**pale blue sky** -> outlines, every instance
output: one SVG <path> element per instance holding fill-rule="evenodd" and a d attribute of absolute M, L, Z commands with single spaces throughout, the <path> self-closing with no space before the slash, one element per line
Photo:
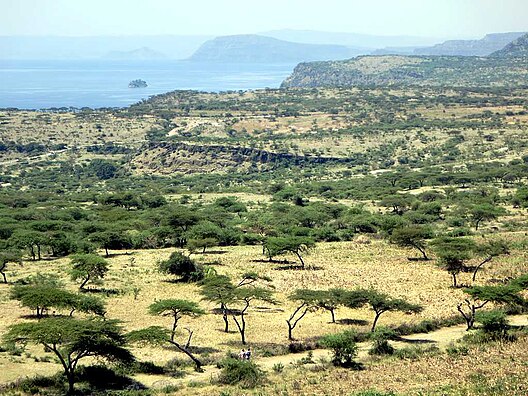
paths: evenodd
<path fill-rule="evenodd" d="M 282 28 L 362 33 L 382 35 L 406 35 L 436 37 L 479 37 L 489 32 L 528 31 L 528 0 L 189 0 L 0 0 L 0 35 L 66 35 L 70 36 L 109 35 L 199 34 L 214 35 L 252 33 Z"/>

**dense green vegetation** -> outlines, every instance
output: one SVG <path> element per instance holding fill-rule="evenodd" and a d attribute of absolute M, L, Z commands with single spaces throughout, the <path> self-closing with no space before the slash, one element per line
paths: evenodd
<path fill-rule="evenodd" d="M 285 311 L 284 350 L 302 351 L 312 344 L 333 350 L 332 364 L 348 368 L 362 368 L 357 359 L 357 342 L 372 342 L 372 356 L 398 355 L 389 342 L 404 334 L 433 330 L 445 324 L 466 323 L 468 329 L 478 328 L 477 341 L 515 340 L 503 312 L 522 312 L 526 305 L 526 278 L 512 265 L 509 278 L 489 280 L 482 275 L 491 265 L 526 248 L 528 193 L 527 90 L 522 87 L 442 87 L 267 90 L 223 93 L 175 92 L 158 96 L 125 109 L 43 112 L 36 115 L 36 124 L 58 129 L 63 117 L 81 122 L 99 143 L 78 143 L 76 133 L 65 132 L 62 143 L 41 136 L 28 139 L 17 122 L 28 114 L 16 111 L 2 112 L 1 141 L 0 237 L 0 272 L 10 299 L 17 301 L 29 316 L 9 329 L 3 340 L 13 352 L 19 344 L 42 344 L 61 361 L 69 392 L 90 373 L 76 364 L 85 357 L 96 356 L 115 362 L 123 360 L 134 373 L 165 374 L 170 368 L 144 367 L 130 356 L 128 346 L 176 347 L 199 372 L 208 364 L 219 365 L 219 383 L 253 387 L 265 384 L 265 375 L 254 363 L 233 359 L 211 360 L 207 346 L 192 346 L 193 331 L 181 323 L 204 320 L 203 302 L 213 303 L 223 322 L 222 338 L 234 332 L 243 347 L 251 343 L 251 329 L 264 310 L 275 316 Z M 432 318 L 419 324 L 384 327 L 377 324 L 392 313 L 417 314 L 428 307 L 371 287 L 304 287 L 301 283 L 290 286 L 280 302 L 272 278 L 249 270 L 228 277 L 214 258 L 228 246 L 254 246 L 258 253 L 249 258 L 262 267 L 299 273 L 299 279 L 321 270 L 320 264 L 312 258 L 317 247 L 328 242 L 370 243 L 379 239 L 408 250 L 409 264 L 434 264 L 449 274 L 445 288 L 468 296 L 452 309 L 458 318 Z M 167 258 L 149 264 L 149 274 L 160 275 L 167 284 L 193 287 L 193 298 L 176 295 L 165 298 L 149 295 L 145 310 L 134 314 L 155 319 L 168 316 L 166 326 L 134 326 L 127 334 L 109 317 L 109 297 L 121 294 L 107 285 L 113 258 L 140 250 L 153 251 L 164 248 L 174 249 Z M 333 325 L 340 321 L 342 310 L 369 309 L 366 332 L 347 331 L 308 340 L 297 340 L 301 327 L 308 328 L 315 314 L 323 311 Z M 66 257 L 67 265 L 60 270 L 76 287 L 68 289 L 60 279 L 46 273 L 46 264 Z M 21 264 L 32 266 L 38 274 L 23 278 L 16 276 Z M 134 136 L 112 136 L 116 121 Z M 183 328 L 189 333 L 185 343 L 178 339 L 176 332 Z M 403 350 L 400 357 L 420 355 L 416 350 Z M 115 376 L 132 374 L 114 365 Z M 130 255 L 131 275 L 140 276 L 133 268 L 135 256 Z M 461 282 L 462 274 L 470 274 L 469 285 Z M 286 302 L 292 310 L 274 307 Z M 142 291 L 135 286 L 134 302 Z M 488 311 L 491 306 L 504 311 Z"/>

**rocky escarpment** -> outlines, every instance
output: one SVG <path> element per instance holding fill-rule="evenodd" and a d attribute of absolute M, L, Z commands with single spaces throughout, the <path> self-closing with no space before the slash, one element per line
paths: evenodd
<path fill-rule="evenodd" d="M 282 84 L 281 88 L 300 87 L 336 87 L 404 85 L 432 86 L 525 86 L 528 73 L 528 59 L 513 59 L 481 57 L 455 57 L 443 56 L 439 57 L 409 56 L 364 56 L 344 61 L 300 63 Z"/>
<path fill-rule="evenodd" d="M 156 174 L 220 172 L 243 172 L 251 168 L 266 170 L 287 166 L 297 166 L 313 164 L 338 163 L 364 163 L 365 159 L 359 154 L 355 156 L 346 158 L 297 155 L 290 153 L 278 153 L 260 149 L 222 145 L 201 145 L 178 142 L 151 142 L 144 147 L 136 157 L 131 160 L 130 167 L 135 173 L 152 173 Z"/>
<path fill-rule="evenodd" d="M 510 43 L 500 50 L 495 52 L 490 56 L 500 58 L 511 58 L 524 57 L 528 57 L 528 33 Z"/>
<path fill-rule="evenodd" d="M 449 40 L 431 47 L 418 48 L 413 51 L 415 55 L 455 56 L 487 56 L 505 46 L 509 43 L 523 35 L 525 33 L 519 32 L 510 32 L 508 33 L 501 33 L 487 34 L 484 38 L 477 40 Z"/>

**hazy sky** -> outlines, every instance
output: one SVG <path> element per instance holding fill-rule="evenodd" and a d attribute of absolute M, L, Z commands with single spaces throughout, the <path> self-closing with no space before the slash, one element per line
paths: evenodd
<path fill-rule="evenodd" d="M 107 35 L 201 34 L 216 35 L 259 32 L 267 30 L 288 28 L 390 35 L 407 35 L 437 37 L 479 37 L 489 32 L 528 31 L 528 0 L 0 0 L 0 35 L 65 35 L 72 36 Z"/>

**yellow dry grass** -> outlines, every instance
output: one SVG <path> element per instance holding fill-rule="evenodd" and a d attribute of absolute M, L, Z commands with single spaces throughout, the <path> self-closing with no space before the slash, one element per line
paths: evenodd
<path fill-rule="evenodd" d="M 421 314 L 407 315 L 400 313 L 387 313 L 380 318 L 380 325 L 416 322 L 426 319 L 448 317 L 456 314 L 456 305 L 463 296 L 462 291 L 450 288 L 450 276 L 433 262 L 408 261 L 414 252 L 392 246 L 381 240 L 373 240 L 368 243 L 348 242 L 320 243 L 312 254 L 306 257 L 306 264 L 316 269 L 306 270 L 277 269 L 277 264 L 259 261 L 262 257 L 260 247 L 252 246 L 220 248 L 221 252 L 193 256 L 205 264 L 212 264 L 218 273 L 227 274 L 235 278 L 248 271 L 255 271 L 272 278 L 279 306 L 256 303 L 248 316 L 247 340 L 254 347 L 272 344 L 287 344 L 287 330 L 285 321 L 295 307 L 286 297 L 297 288 L 327 289 L 332 287 L 355 288 L 373 287 L 392 296 L 404 298 L 414 303 L 421 303 L 425 308 Z M 155 271 L 156 261 L 167 259 L 173 249 L 154 250 L 141 250 L 113 256 L 109 260 L 111 268 L 103 287 L 121 290 L 121 295 L 107 298 L 108 317 L 121 320 L 126 330 L 138 329 L 153 325 L 170 326 L 170 318 L 148 316 L 148 306 L 157 299 L 176 298 L 200 301 L 199 288 L 195 285 L 169 282 L 170 278 Z M 238 333 L 223 333 L 223 323 L 219 315 L 210 314 L 197 319 L 182 318 L 178 338 L 186 339 L 185 326 L 194 330 L 193 345 L 216 348 L 219 357 L 229 350 L 240 348 Z M 32 348 L 30 357 L 21 356 L 15 359 L 6 353 L 0 353 L 0 383 L 5 383 L 30 373 L 47 373 L 58 368 L 53 364 L 34 361 L 33 356 L 43 356 L 41 348 Z M 527 253 L 516 251 L 511 256 L 491 262 L 479 276 L 481 281 L 528 272 Z M 341 324 L 331 324 L 329 312 L 310 313 L 293 332 L 296 338 L 305 339 L 354 327 Z M 16 280 L 38 271 L 59 273 L 63 276 L 68 288 L 77 289 L 65 275 L 68 268 L 69 258 L 50 261 L 28 262 L 10 273 L 10 280 Z M 0 285 L 0 337 L 9 325 L 22 321 L 29 311 L 20 307 L 18 302 L 8 299 L 10 285 Z M 161 349 L 149 348 L 135 348 L 134 352 L 139 359 L 153 361 L 161 365 L 178 354 Z M 367 309 L 352 310 L 339 308 L 336 319 L 353 319 L 366 321 L 360 330 L 366 330 L 374 315 Z M 215 305 L 201 301 L 201 305 L 210 312 Z M 471 274 L 463 274 L 460 281 L 469 283 Z M 140 289 L 139 297 L 135 300 L 132 290 L 136 287 Z M 286 257 L 293 262 L 294 257 Z"/>

